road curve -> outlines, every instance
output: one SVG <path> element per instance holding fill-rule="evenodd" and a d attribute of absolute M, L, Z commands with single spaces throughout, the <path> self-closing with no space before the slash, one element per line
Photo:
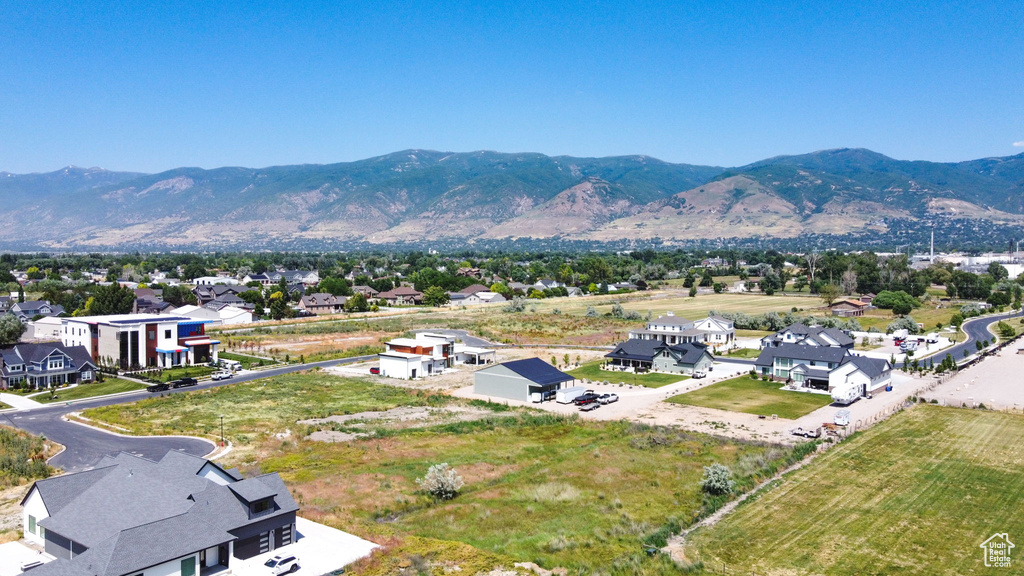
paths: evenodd
<path fill-rule="evenodd" d="M 962 363 L 965 357 L 963 352 L 967 350 L 967 356 L 977 353 L 976 342 L 988 340 L 993 343 L 995 336 L 986 329 L 991 323 L 1023 316 L 1021 312 L 1012 312 L 1003 314 L 978 317 L 969 319 L 963 323 L 962 330 L 967 336 L 966 340 L 929 358 L 939 361 L 945 357 L 947 353 L 952 355 L 953 359 L 958 363 Z"/>
<path fill-rule="evenodd" d="M 6 413 L 3 418 L 12 426 L 57 442 L 67 447 L 63 452 L 51 459 L 50 464 L 69 472 L 80 470 L 93 466 L 104 456 L 124 451 L 152 459 L 160 459 L 168 450 L 178 450 L 198 456 L 204 456 L 214 449 L 214 442 L 196 438 L 166 436 L 162 437 L 136 437 L 113 434 L 64 420 L 63 416 L 70 412 L 97 407 L 129 403 L 152 397 L 151 393 L 141 391 L 135 393 L 73 402 L 70 406 L 64 403 L 15 412 Z M 167 391 L 172 394 L 211 388 L 286 374 L 318 367 L 326 367 L 374 359 L 376 354 L 335 360 L 286 366 L 238 376 L 230 380 L 204 382 L 198 386 Z"/>

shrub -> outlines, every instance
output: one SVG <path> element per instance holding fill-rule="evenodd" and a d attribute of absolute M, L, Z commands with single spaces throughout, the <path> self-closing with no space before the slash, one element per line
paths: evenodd
<path fill-rule="evenodd" d="M 897 330 L 906 329 L 912 334 L 917 334 L 919 330 L 917 322 L 910 316 L 905 316 L 888 324 L 885 333 L 890 334 Z"/>
<path fill-rule="evenodd" d="M 512 300 L 502 308 L 503 312 L 512 313 L 519 313 L 524 311 L 526 307 L 525 300 L 521 297 L 516 296 Z"/>
<path fill-rule="evenodd" d="M 704 467 L 701 483 L 701 488 L 703 492 L 713 496 L 718 496 L 731 493 L 736 483 L 732 479 L 732 472 L 728 467 L 721 464 L 716 463 L 709 466 Z"/>
<path fill-rule="evenodd" d="M 592 306 L 588 306 L 586 310 L 585 316 L 591 318 L 598 317 L 598 313 L 594 307 Z"/>
<path fill-rule="evenodd" d="M 448 500 L 453 499 L 464 485 L 464 481 L 458 473 L 446 463 L 442 463 L 431 466 L 424 477 L 416 480 L 418 486 L 425 491 L 440 500 Z"/>

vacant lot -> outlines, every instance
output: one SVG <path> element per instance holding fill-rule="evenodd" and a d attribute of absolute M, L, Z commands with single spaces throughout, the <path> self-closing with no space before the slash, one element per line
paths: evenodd
<path fill-rule="evenodd" d="M 55 390 L 53 395 L 44 394 L 31 398 L 40 403 L 63 402 L 110 394 L 144 389 L 147 385 L 124 379 L 107 377 L 103 382 L 86 383 L 72 388 Z"/>
<path fill-rule="evenodd" d="M 30 435 L 22 431 L 0 425 L 0 486 L 11 486 L 41 478 L 45 478 L 53 474 L 53 469 L 46 464 L 46 458 L 53 455 L 49 450 L 48 443 L 41 438 Z"/>
<path fill-rule="evenodd" d="M 304 439 L 312 425 L 296 423 L 300 420 L 405 406 L 451 407 L 461 400 L 315 372 L 151 399 L 128 406 L 107 407 L 86 411 L 88 417 L 126 427 L 139 434 L 164 433 L 216 435 L 219 415 L 223 414 L 229 437 L 237 444 L 250 443 L 227 456 L 227 465 L 240 465 L 246 472 L 279 471 L 300 503 L 304 515 L 378 541 L 398 538 L 395 554 L 410 557 L 418 537 L 434 542 L 422 553 L 441 563 L 466 554 L 465 546 L 445 546 L 437 541 L 462 542 L 482 551 L 481 558 L 506 558 L 592 572 L 637 559 L 644 542 L 663 542 L 666 526 L 688 525 L 710 507 L 697 486 L 704 466 L 717 461 L 731 466 L 740 490 L 745 490 L 796 457 L 793 449 L 723 439 L 627 422 L 585 422 L 580 419 L 477 402 L 465 408 L 494 412 L 435 425 L 432 419 L 389 423 L 362 413 L 359 420 L 335 419 L 320 429 L 370 434 L 347 442 L 321 442 Z M 467 482 L 460 495 L 452 501 L 435 501 L 415 484 L 431 465 L 449 462 Z M 393 555 L 370 563 L 391 566 Z M 295 432 L 283 437 L 276 434 L 288 428 Z M 459 560 L 460 568 L 474 564 Z"/>
<path fill-rule="evenodd" d="M 655 317 L 670 311 L 679 316 L 693 320 L 706 317 L 710 311 L 723 312 L 742 312 L 753 315 L 773 311 L 781 313 L 791 311 L 794 307 L 810 312 L 823 305 L 818 297 L 798 296 L 768 296 L 761 294 L 708 294 L 691 298 L 683 291 L 665 291 L 663 292 L 640 292 L 617 296 L 594 296 L 577 298 L 541 300 L 537 310 L 544 311 L 553 307 L 560 308 L 564 313 L 579 314 L 585 311 L 588 306 L 593 306 L 599 314 L 610 312 L 613 304 L 619 301 L 626 311 L 637 311 L 645 315 L 649 310 Z"/>
<path fill-rule="evenodd" d="M 764 381 L 744 375 L 705 387 L 694 391 L 669 398 L 668 402 L 761 415 L 777 415 L 781 418 L 796 419 L 831 403 L 832 399 L 830 395 L 780 390 L 781 384 L 777 382 Z"/>
<path fill-rule="evenodd" d="M 804 575 L 958 575 L 987 573 L 979 545 L 994 533 L 1024 534 L 1024 520 L 1019 505 L 1024 496 L 1024 457 L 1018 440 L 1024 436 L 1024 417 L 1002 413 L 921 406 L 882 422 L 789 476 L 754 502 L 744 505 L 717 525 L 690 535 L 688 555 L 716 568 L 724 561 L 733 573 Z"/>
<path fill-rule="evenodd" d="M 291 374 L 206 390 L 168 395 L 125 405 L 119 405 L 90 409 L 83 414 L 87 417 L 126 428 L 139 435 L 164 434 L 184 434 L 208 437 L 220 437 L 220 415 L 224 416 L 225 436 L 236 444 L 249 444 L 287 429 L 295 430 L 298 420 L 367 411 L 381 411 L 400 406 L 416 406 L 446 403 L 447 397 L 373 384 L 361 379 L 333 377 L 318 370 L 307 373 Z"/>
<path fill-rule="evenodd" d="M 648 373 L 640 374 L 602 370 L 603 360 L 584 364 L 580 368 L 567 372 L 578 379 L 584 379 L 596 381 L 607 381 L 613 383 L 623 382 L 653 388 L 659 387 L 685 380 L 691 377 L 679 374 Z"/>

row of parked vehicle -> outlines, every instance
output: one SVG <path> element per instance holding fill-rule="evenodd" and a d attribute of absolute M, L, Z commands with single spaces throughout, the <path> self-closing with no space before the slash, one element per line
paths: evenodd
<path fill-rule="evenodd" d="M 598 394 L 591 390 L 587 390 L 584 394 L 576 397 L 572 402 L 582 411 L 590 411 L 596 409 L 602 405 L 617 402 L 619 399 L 618 395 L 613 393 Z"/>
<path fill-rule="evenodd" d="M 147 391 L 152 392 L 159 392 L 180 388 L 194 386 L 198 384 L 198 380 L 190 377 L 183 377 L 183 378 L 165 383 L 155 384 L 147 387 Z"/>

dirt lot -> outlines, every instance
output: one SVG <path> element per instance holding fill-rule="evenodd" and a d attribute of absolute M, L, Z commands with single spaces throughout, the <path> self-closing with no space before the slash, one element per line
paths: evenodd
<path fill-rule="evenodd" d="M 971 407 L 981 403 L 990 408 L 1024 410 L 1024 380 L 1021 375 L 1024 374 L 1024 354 L 1016 354 L 1017 348 L 1023 344 L 1009 346 L 996 356 L 989 357 L 977 364 L 960 372 L 948 381 L 940 385 L 933 391 L 924 396 L 929 399 L 935 399 L 946 405 L 960 406 L 966 404 Z"/>
<path fill-rule="evenodd" d="M 493 411 L 463 406 L 453 406 L 441 408 L 417 406 L 413 407 L 398 407 L 383 411 L 370 411 L 299 421 L 300 424 L 317 426 L 335 424 L 342 425 L 346 429 L 366 429 L 368 424 L 373 423 L 397 429 L 416 428 L 458 422 L 477 420 L 493 415 Z M 309 435 L 310 440 L 328 442 L 345 442 L 368 436 L 369 432 L 330 430 L 318 430 Z"/>

